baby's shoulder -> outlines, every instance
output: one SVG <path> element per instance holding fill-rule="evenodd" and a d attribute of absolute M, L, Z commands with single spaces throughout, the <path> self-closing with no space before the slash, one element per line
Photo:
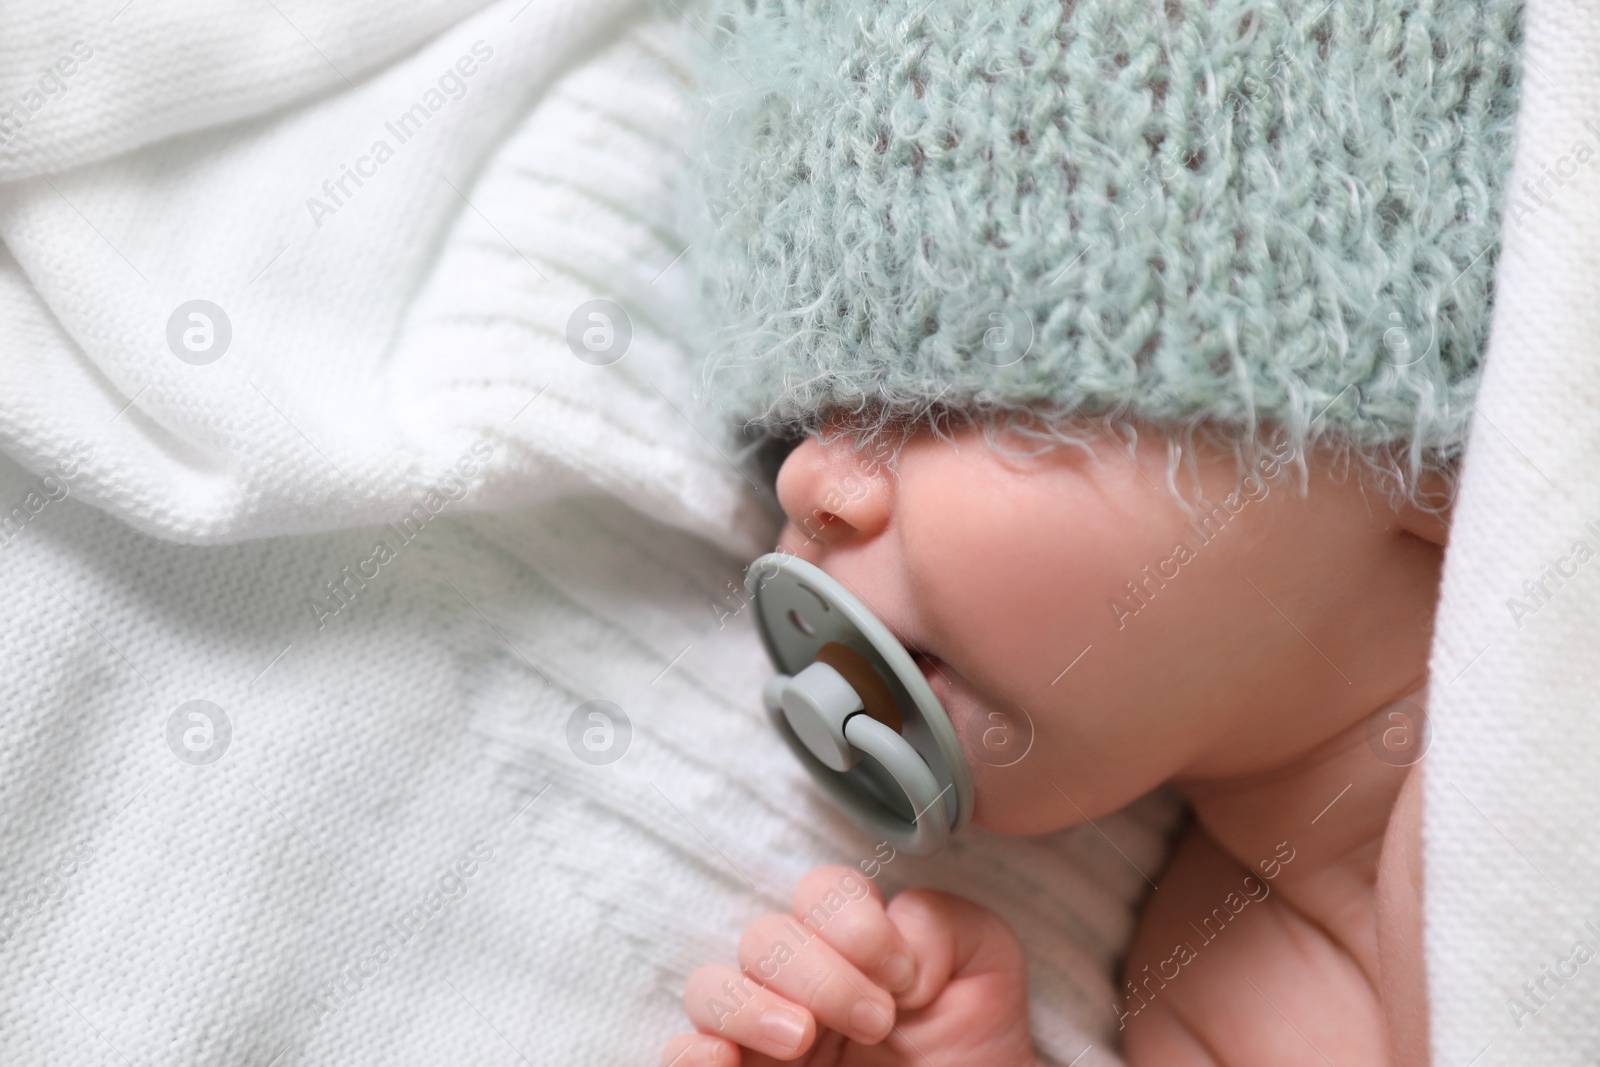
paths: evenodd
<path fill-rule="evenodd" d="M 1274 887 L 1292 867 L 1296 852 L 1287 844 L 1253 870 L 1226 853 L 1197 822 L 1184 833 L 1156 889 L 1149 897 L 1124 970 L 1119 1022 L 1129 1067 L 1160 1064 L 1175 1067 L 1277 1067 L 1288 1062 L 1386 1064 L 1389 1046 L 1382 1004 L 1372 981 L 1345 946 Z"/>

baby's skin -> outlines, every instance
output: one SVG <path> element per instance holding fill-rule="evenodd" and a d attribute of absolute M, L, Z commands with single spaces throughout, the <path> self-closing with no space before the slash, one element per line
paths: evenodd
<path fill-rule="evenodd" d="M 842 439 L 807 438 L 783 463 L 776 490 L 789 520 L 777 546 L 819 566 L 855 593 L 913 650 L 968 750 L 976 797 L 973 823 L 1006 834 L 1038 834 L 1100 818 L 1165 782 L 1184 794 L 1195 813 L 1145 903 L 1121 978 L 1114 1028 L 1132 1067 L 1426 1064 L 1428 1036 L 1421 942 L 1420 765 L 1386 751 L 1387 741 L 1417 728 L 1447 527 L 1439 517 L 1390 501 L 1319 453 L 1307 457 L 1305 492 L 1286 445 L 1242 481 L 1233 454 L 1196 449 L 1178 477 L 1205 500 L 1197 519 L 1169 491 L 1167 442 L 1147 431 L 1133 451 L 1108 436 L 1090 451 L 1063 446 L 1021 459 L 988 445 L 980 429 L 912 435 L 892 465 Z M 1033 1065 L 1023 951 L 1007 924 L 981 906 L 946 894 L 913 888 L 888 901 L 852 868 L 818 868 L 799 883 L 790 915 L 767 915 L 745 929 L 734 966 L 711 963 L 689 977 L 683 1002 L 697 1032 L 669 1040 L 661 1062 L 675 1067 L 800 1062 L 813 1067 Z M 1034 732 L 1028 755 L 1007 767 L 976 757 L 969 746 L 993 707 L 1025 708 Z M 804 918 L 822 901 L 830 920 L 813 928 Z"/>

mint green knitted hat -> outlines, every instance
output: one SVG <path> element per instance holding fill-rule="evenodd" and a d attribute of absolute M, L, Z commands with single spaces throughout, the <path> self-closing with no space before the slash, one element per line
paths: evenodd
<path fill-rule="evenodd" d="M 1413 470 L 1456 454 L 1464 439 L 1488 329 L 1504 185 L 1510 167 L 1519 74 L 1520 3 L 1498 0 L 714 0 L 700 82 L 704 109 L 691 177 L 699 210 L 688 255 L 697 290 L 709 399 L 727 418 L 765 435 L 795 435 L 843 412 L 880 426 L 942 406 L 991 413 L 1028 409 L 1062 419 L 1100 414 L 1173 426 L 1221 425 L 1246 438 L 1273 426 L 1299 446 L 1327 437 L 1410 455 Z"/>

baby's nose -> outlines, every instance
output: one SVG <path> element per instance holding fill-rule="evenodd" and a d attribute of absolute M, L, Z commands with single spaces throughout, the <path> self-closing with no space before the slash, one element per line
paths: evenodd
<path fill-rule="evenodd" d="M 825 544 L 873 537 L 887 526 L 892 515 L 897 476 L 886 464 L 887 448 L 870 446 L 858 452 L 848 435 L 823 445 L 816 435 L 809 436 L 786 459 L 777 477 L 776 492 L 787 517 L 807 541 L 818 540 Z"/>

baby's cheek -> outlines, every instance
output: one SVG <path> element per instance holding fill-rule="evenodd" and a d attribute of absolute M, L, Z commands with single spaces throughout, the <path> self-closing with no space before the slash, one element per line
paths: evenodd
<path fill-rule="evenodd" d="M 901 486 L 902 550 L 922 624 L 975 682 L 1007 679 L 1007 685 L 1024 691 L 1049 682 L 1066 662 L 1060 656 L 1070 646 L 1073 655 L 1092 639 L 1091 632 L 1116 586 L 1117 562 L 1107 558 L 1113 541 L 1074 480 L 1040 474 L 1031 478 L 992 471 L 967 463 L 951 463 L 921 479 Z"/>
<path fill-rule="evenodd" d="M 1142 687 L 1158 679 L 1172 633 L 1120 631 L 1110 606 L 1145 563 L 1169 549 L 1183 518 L 1169 498 L 1159 497 L 1123 463 L 1015 472 L 964 460 L 913 470 L 900 484 L 900 548 L 920 630 L 967 682 L 968 691 L 952 693 L 947 705 L 973 771 L 979 824 L 1007 833 L 1041 833 L 1115 808 L 1157 784 L 1173 762 L 1136 711 L 1145 704 Z M 1011 764 L 983 747 L 984 732 L 999 729 L 1001 739 L 1015 746 L 1028 730 L 1027 755 Z"/>

